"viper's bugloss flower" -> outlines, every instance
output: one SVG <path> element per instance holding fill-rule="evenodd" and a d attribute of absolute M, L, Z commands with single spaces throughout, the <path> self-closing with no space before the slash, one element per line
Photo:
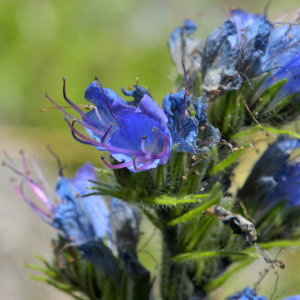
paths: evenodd
<path fill-rule="evenodd" d="M 265 296 L 261 295 L 258 296 L 256 291 L 255 289 L 251 289 L 248 285 L 245 289 L 232 295 L 227 297 L 226 300 L 267 300 L 267 298 Z M 300 295 L 295 295 L 282 299 L 285 300 L 298 300 L 300 299 Z"/>
<path fill-rule="evenodd" d="M 258 296 L 256 291 L 248 286 L 245 289 L 239 292 L 235 293 L 232 295 L 226 298 L 226 300 L 267 300 L 267 298 L 265 296 L 261 295 Z"/>
<path fill-rule="evenodd" d="M 139 231 L 141 219 L 141 215 L 139 211 L 134 207 L 126 203 L 121 200 L 115 198 L 111 198 L 110 203 L 111 211 L 110 216 L 110 220 L 112 229 L 115 236 L 116 243 L 119 253 L 127 253 L 136 255 L 136 247 L 139 240 Z"/>
<path fill-rule="evenodd" d="M 233 49 L 238 49 L 238 54 L 235 65 L 235 69 L 241 73 L 244 80 L 246 79 L 243 73 L 250 79 L 264 73 L 271 72 L 272 75 L 262 84 L 261 91 L 274 84 L 278 80 L 286 78 L 287 82 L 281 89 L 277 95 L 277 98 L 282 98 L 288 95 L 300 92 L 300 80 L 299 76 L 300 58 L 300 24 L 293 24 L 294 20 L 292 18 L 288 23 L 276 22 L 272 24 L 267 18 L 265 14 L 259 15 L 248 13 L 239 9 L 231 11 L 232 16 L 230 19 L 235 25 L 237 29 L 237 34 L 228 38 Z"/>
<path fill-rule="evenodd" d="M 190 20 L 185 20 L 182 27 L 177 28 L 170 34 L 168 43 L 172 59 L 176 67 L 178 73 L 183 74 L 182 61 L 184 62 L 188 76 L 189 76 L 194 72 L 199 72 L 201 66 L 201 62 L 202 42 L 198 37 L 193 36 L 197 28 L 196 24 Z"/>
<path fill-rule="evenodd" d="M 112 169 L 118 169 L 126 167 L 132 171 L 144 171 L 155 167 L 159 164 L 165 164 L 168 160 L 171 152 L 172 142 L 169 129 L 166 125 L 168 120 L 162 108 L 161 109 L 146 92 L 137 107 L 130 106 L 115 93 L 109 89 L 103 89 L 99 81 L 90 83 L 85 93 L 85 98 L 94 104 L 95 108 L 90 111 L 86 114 L 67 98 L 65 91 L 65 79 L 64 84 L 63 92 L 65 100 L 82 116 L 82 121 L 76 119 L 57 104 L 46 95 L 47 98 L 60 110 L 67 116 L 66 120 L 72 131 L 74 138 L 82 143 L 95 146 L 98 150 L 107 151 L 112 155 L 114 159 L 121 163 L 117 165 L 108 164 L 103 157 L 104 164 Z M 81 133 L 73 126 L 75 122 L 83 126 L 91 138 L 87 137 Z M 68 118 L 74 120 L 72 125 Z"/>
<path fill-rule="evenodd" d="M 110 237 L 111 233 L 109 221 L 109 213 L 103 198 L 100 196 L 81 197 L 88 193 L 85 187 L 94 185 L 87 180 L 96 180 L 94 167 L 90 163 L 86 163 L 78 169 L 74 178 L 66 178 L 62 176 L 62 172 L 60 172 L 55 191 L 51 190 L 35 160 L 33 160 L 33 165 L 39 177 L 41 184 L 39 184 L 33 180 L 28 168 L 24 154 L 22 152 L 23 172 L 19 169 L 5 152 L 5 155 L 12 165 L 6 165 L 23 178 L 20 185 L 13 181 L 13 185 L 18 193 L 37 215 L 50 225 L 59 230 L 65 237 L 69 241 L 77 244 L 81 244 L 87 241 L 92 241 L 98 238 L 102 239 Z M 28 185 L 38 198 L 40 203 L 38 205 L 28 197 L 24 191 L 25 185 Z"/>
<path fill-rule="evenodd" d="M 249 205 L 259 205 L 260 208 L 268 208 L 275 205 L 284 200 L 287 200 L 287 207 L 300 207 L 300 189 L 299 185 L 300 173 L 300 165 L 299 158 L 289 160 L 293 151 L 300 148 L 300 140 L 286 137 L 281 135 L 276 142 L 269 146 L 269 147 L 254 166 L 242 189 L 240 190 L 238 195 L 240 199 L 244 200 L 249 199 Z"/>
<path fill-rule="evenodd" d="M 129 96 L 134 98 L 134 100 L 132 101 L 127 101 L 126 103 L 132 106 L 137 107 L 138 105 L 141 101 L 145 95 L 147 95 L 151 98 L 152 98 L 151 94 L 144 88 L 137 85 L 133 85 L 134 89 L 131 90 L 127 92 L 123 87 L 122 90 L 122 91 L 125 96 Z"/>
<path fill-rule="evenodd" d="M 189 108 L 191 104 L 191 99 L 184 90 L 179 92 L 174 94 L 169 93 L 163 100 L 163 107 L 168 117 L 168 126 L 171 133 L 173 144 L 177 145 L 175 151 L 182 152 L 187 152 L 195 154 L 210 150 L 210 146 L 214 144 L 203 141 L 203 144 L 199 144 L 200 141 L 198 137 L 199 127 L 204 126 L 206 131 L 205 138 L 209 136 L 211 141 L 218 142 L 220 141 L 220 135 L 218 130 L 208 123 L 206 112 L 207 104 L 203 102 L 203 97 L 199 97 L 194 103 L 194 107 L 197 118 L 192 116 Z"/>

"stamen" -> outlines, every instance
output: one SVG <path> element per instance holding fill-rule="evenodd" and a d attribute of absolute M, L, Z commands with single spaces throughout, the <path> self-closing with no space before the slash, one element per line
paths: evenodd
<path fill-rule="evenodd" d="M 114 124 L 115 123 L 110 123 L 110 126 L 103 136 L 101 140 L 101 143 L 104 143 L 106 137 Z"/>
<path fill-rule="evenodd" d="M 95 79 L 97 82 L 99 86 L 100 92 L 101 92 L 103 96 L 107 106 L 112 117 L 114 118 L 114 116 L 109 103 L 107 98 L 104 92 L 104 90 L 99 80 L 98 75 L 97 76 L 96 74 Z"/>
<path fill-rule="evenodd" d="M 25 174 L 27 174 L 30 178 L 30 174 L 27 164 L 26 159 L 24 153 L 25 152 L 21 150 L 20 153 L 22 161 L 23 167 Z"/>
<path fill-rule="evenodd" d="M 51 222 L 45 217 L 47 217 L 52 220 L 53 219 L 53 215 L 51 215 L 46 212 L 33 203 L 32 201 L 27 198 L 23 191 L 25 179 L 23 177 L 21 184 L 21 186 L 17 191 L 24 200 L 33 210 L 36 214 L 40 216 L 43 220 L 49 224 L 51 224 Z"/>
<path fill-rule="evenodd" d="M 59 174 L 62 178 L 63 177 L 62 170 L 63 169 L 61 163 L 59 156 L 55 153 L 54 153 L 50 147 L 50 145 L 47 145 L 46 147 L 47 149 L 50 153 L 57 161 L 58 166 L 59 170 Z"/>
<path fill-rule="evenodd" d="M 146 155 L 145 157 L 146 159 L 150 159 L 154 150 L 155 147 L 158 141 L 159 135 L 158 133 L 155 141 L 150 150 Z"/>
<path fill-rule="evenodd" d="M 56 200 L 57 204 L 59 202 L 56 195 L 53 191 L 45 178 L 43 173 L 40 168 L 36 160 L 33 157 L 32 162 L 32 164 L 35 171 L 38 177 L 47 193 L 51 198 L 52 199 Z"/>
<path fill-rule="evenodd" d="M 166 153 L 168 149 L 168 146 L 169 140 L 164 136 L 158 132 L 158 135 L 162 137 L 165 141 L 163 149 L 161 153 L 154 156 L 155 158 L 156 159 L 163 158 L 161 157 L 165 156 Z"/>
<path fill-rule="evenodd" d="M 64 77 L 63 80 L 63 94 L 65 101 L 71 105 L 82 117 L 83 119 L 84 120 L 92 126 L 96 126 L 95 125 L 92 121 L 92 120 L 88 118 L 84 112 L 80 109 L 72 102 L 67 98 L 66 93 L 66 79 L 68 78 Z"/>
<path fill-rule="evenodd" d="M 145 171 L 149 165 L 150 166 L 155 160 L 155 158 L 152 158 L 148 160 L 148 161 L 139 168 L 136 165 L 136 161 L 135 156 L 132 156 L 133 165 L 135 170 L 138 171 Z"/>
<path fill-rule="evenodd" d="M 94 145 L 90 143 L 85 141 L 78 138 L 73 131 L 72 129 L 71 132 L 71 133 L 74 139 L 79 142 L 83 144 L 90 145 L 94 146 Z M 73 127 L 75 122 L 76 124 L 76 121 L 73 121 L 72 124 Z"/>
<path fill-rule="evenodd" d="M 105 128 L 108 128 L 107 124 L 104 122 L 100 114 L 99 113 L 97 106 L 95 106 L 95 111 L 97 116 L 99 120 Z"/>
<path fill-rule="evenodd" d="M 103 156 L 101 156 L 102 161 L 103 161 L 106 166 L 112 169 L 120 169 L 125 167 L 129 167 L 132 166 L 133 162 L 133 161 L 126 162 L 116 165 L 112 165 L 105 161 L 105 157 Z"/>
<path fill-rule="evenodd" d="M 68 119 L 68 118 L 65 117 L 65 120 L 68 124 L 72 131 L 73 131 L 80 137 L 84 140 L 90 143 L 95 146 L 99 146 L 104 148 L 108 150 L 109 151 L 113 151 L 131 155 L 143 155 L 143 152 L 141 151 L 131 150 L 108 145 L 103 143 L 100 143 L 89 138 L 85 136 L 76 130 L 70 123 Z"/>
<path fill-rule="evenodd" d="M 14 172 L 19 175 L 24 179 L 21 180 L 26 180 L 32 190 L 38 197 L 47 208 L 52 211 L 55 211 L 55 209 L 53 205 L 49 199 L 47 197 L 42 189 L 32 180 L 28 174 L 25 175 L 10 165 L 4 162 L 2 163 Z"/>
<path fill-rule="evenodd" d="M 187 101 L 188 92 L 187 85 L 187 76 L 185 66 L 183 60 L 181 60 L 183 69 L 184 71 L 185 88 L 184 104 L 184 108 L 182 116 L 182 124 L 183 124 L 185 116 L 185 113 Z"/>
<path fill-rule="evenodd" d="M 4 155 L 7 160 L 13 165 L 15 169 L 20 171 L 18 167 L 11 157 L 9 156 L 6 150 L 1 151 L 0 153 Z"/>
<path fill-rule="evenodd" d="M 145 147 L 145 141 L 147 137 L 148 136 L 144 136 L 142 137 L 141 148 L 143 153 L 145 154 L 149 153 L 148 152 Z"/>
<path fill-rule="evenodd" d="M 77 123 L 86 128 L 88 128 L 92 130 L 93 132 L 98 134 L 102 136 L 105 133 L 98 129 L 83 122 L 75 118 L 63 109 L 48 96 L 46 92 L 45 94 L 45 97 L 54 105 L 64 114 L 71 119 L 76 121 Z"/>

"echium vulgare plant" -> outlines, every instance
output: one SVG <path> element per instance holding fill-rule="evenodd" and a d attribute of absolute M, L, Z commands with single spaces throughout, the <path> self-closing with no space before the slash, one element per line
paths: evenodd
<path fill-rule="evenodd" d="M 59 231 L 59 238 L 53 242 L 53 261 L 49 262 L 38 256 L 45 267 L 27 266 L 42 271 L 45 277 L 33 277 L 48 283 L 78 299 L 107 299 L 132 300 L 137 299 L 192 300 L 213 298 L 214 293 L 234 274 L 250 264 L 257 258 L 261 258 L 261 268 L 266 270 L 252 288 L 245 281 L 245 289 L 232 294 L 226 299 L 267 299 L 262 295 L 258 295 L 262 280 L 270 270 L 284 268 L 284 263 L 264 250 L 276 247 L 299 246 L 300 228 L 300 161 L 296 150 L 300 148 L 300 135 L 281 127 L 296 120 L 300 114 L 300 32 L 299 17 L 296 13 L 288 23 L 282 23 L 283 15 L 274 24 L 263 14 L 257 15 L 238 9 L 232 9 L 228 18 L 203 41 L 196 37 L 196 24 L 188 19 L 170 34 L 168 43 L 172 59 L 176 67 L 175 93 L 167 94 L 160 107 L 146 89 L 137 84 L 129 91 L 122 89 L 123 94 L 133 99 L 125 101 L 109 88 L 103 88 L 98 77 L 86 88 L 85 99 L 90 102 L 86 113 L 66 96 L 66 78 L 63 79 L 63 97 L 74 113 L 68 111 L 46 94 L 46 98 L 65 115 L 64 119 L 74 139 L 74 147 L 79 142 L 103 152 L 101 158 L 108 171 L 96 173 L 92 164 L 86 163 L 77 172 L 74 178 L 65 178 L 57 155 L 50 151 L 59 161 L 59 175 L 55 192 L 47 184 L 36 162 L 33 163 L 41 182 L 34 181 L 28 169 L 25 157 L 22 152 L 23 172 L 12 160 L 5 151 L 6 165 L 22 178 L 20 185 L 14 182 L 15 189 L 26 202 L 41 218 Z M 158 264 L 159 276 L 155 277 L 140 263 L 137 248 L 142 217 L 148 218 L 160 235 L 161 260 Z M 262 131 L 270 145 L 254 166 L 243 186 L 235 193 L 230 190 L 233 171 L 246 149 L 253 146 L 253 133 Z M 23 190 L 26 183 L 39 198 L 39 204 L 31 200 Z M 275 142 L 271 143 L 273 135 L 278 135 Z M 299 299 L 299 295 L 287 299 Z"/>

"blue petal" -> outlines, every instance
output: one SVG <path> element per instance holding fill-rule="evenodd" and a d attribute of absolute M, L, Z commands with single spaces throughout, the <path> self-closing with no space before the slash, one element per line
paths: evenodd
<path fill-rule="evenodd" d="M 111 277 L 117 284 L 119 279 L 120 273 L 120 268 L 118 263 L 111 250 L 107 247 L 104 244 L 101 240 L 97 241 L 93 241 L 82 244 L 76 247 L 81 252 L 83 259 L 89 262 L 107 277 Z"/>
<path fill-rule="evenodd" d="M 133 85 L 135 89 L 131 90 L 128 92 L 123 88 L 122 87 L 122 91 L 125 96 L 130 96 L 134 98 L 134 101 L 127 102 L 127 104 L 132 106 L 137 107 L 140 102 L 144 96 L 145 95 L 147 95 L 152 98 L 152 97 L 149 92 L 145 89 L 137 85 Z"/>
<path fill-rule="evenodd" d="M 168 161 L 172 147 L 172 143 L 169 130 L 165 124 L 167 121 L 167 117 L 161 108 L 146 94 L 137 108 L 125 105 L 119 102 L 115 102 L 111 107 L 117 122 L 121 127 L 113 135 L 108 142 L 109 145 L 129 150 L 135 150 L 142 151 L 141 147 L 142 137 L 147 136 L 145 143 L 146 145 L 146 149 L 150 149 L 155 142 L 157 136 L 156 129 L 168 139 L 168 149 L 165 155 L 161 158 L 155 160 L 148 168 L 155 168 L 159 162 L 159 164 L 164 164 Z M 125 161 L 127 162 L 132 160 L 132 156 L 123 152 L 109 151 L 115 159 L 119 161 Z M 165 141 L 160 136 L 153 153 L 158 154 L 162 152 Z M 134 167 L 129 167 L 130 170 L 134 171 Z"/>
<path fill-rule="evenodd" d="M 95 196 L 90 196 L 82 198 L 81 200 L 83 203 L 91 221 L 96 237 L 103 238 L 107 237 L 107 233 L 110 237 L 111 233 L 109 218 L 109 212 L 105 202 L 103 198 L 99 195 Z M 93 191 L 85 188 L 87 187 L 96 185 L 88 181 L 89 180 L 97 181 L 95 170 L 91 163 L 86 163 L 78 169 L 76 173 L 75 177 L 70 179 L 70 184 L 72 184 L 81 195 L 89 194 Z"/>
<path fill-rule="evenodd" d="M 226 300 L 267 300 L 267 298 L 266 297 L 262 295 L 258 296 L 257 295 L 256 291 L 254 289 L 252 290 L 248 285 L 244 290 L 236 293 L 226 298 Z"/>

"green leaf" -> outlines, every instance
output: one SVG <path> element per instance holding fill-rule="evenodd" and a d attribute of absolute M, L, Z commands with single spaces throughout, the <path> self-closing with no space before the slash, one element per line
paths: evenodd
<path fill-rule="evenodd" d="M 202 73 L 198 72 L 197 77 L 197 91 L 196 96 L 197 98 L 201 96 L 201 74 Z"/>
<path fill-rule="evenodd" d="M 265 107 L 273 101 L 276 95 L 280 90 L 286 82 L 288 80 L 285 78 L 275 83 L 264 92 L 261 96 L 262 101 L 260 102 L 258 102 L 258 107 L 252 112 L 254 116 L 259 112 Z"/>
<path fill-rule="evenodd" d="M 280 112 L 281 109 L 290 102 L 290 100 L 294 98 L 295 96 L 295 94 L 293 94 L 288 96 L 282 100 L 275 106 L 274 110 L 275 114 L 279 112 Z"/>
<path fill-rule="evenodd" d="M 41 267 L 36 265 L 30 264 L 24 264 L 23 267 L 35 270 L 42 272 L 50 277 L 55 279 L 56 277 L 57 279 L 57 275 L 56 273 L 52 271 Z"/>
<path fill-rule="evenodd" d="M 266 243 L 261 243 L 259 244 L 261 248 L 265 250 L 275 248 L 275 247 L 286 248 L 294 246 L 299 246 L 300 248 L 300 241 L 295 241 L 281 240 L 277 240 L 279 241 L 275 241 Z M 256 251 L 256 247 L 254 246 L 249 248 L 244 252 L 254 252 Z"/>
<path fill-rule="evenodd" d="M 181 223 L 186 222 L 190 220 L 197 215 L 201 214 L 203 211 L 207 209 L 213 205 L 218 201 L 219 201 L 219 196 L 197 208 L 192 210 L 181 216 L 175 219 L 168 222 L 168 225 L 171 226 Z"/>
<path fill-rule="evenodd" d="M 270 127 L 265 127 L 265 126 L 263 127 L 266 131 L 278 134 L 286 134 L 290 136 L 295 138 L 300 139 L 300 134 L 295 133 L 291 131 L 283 129 L 278 129 Z"/>
<path fill-rule="evenodd" d="M 249 136 L 261 129 L 262 129 L 262 126 L 260 125 L 258 125 L 248 130 L 243 131 L 231 136 L 230 135 L 230 139 L 235 139 L 248 137 Z"/>
<path fill-rule="evenodd" d="M 240 264 L 224 274 L 218 277 L 218 278 L 211 282 L 205 285 L 204 288 L 203 288 L 206 293 L 209 293 L 218 288 L 230 277 L 235 273 L 247 266 L 251 264 L 253 262 L 253 258 L 249 259 L 247 259 L 240 263 Z"/>
<path fill-rule="evenodd" d="M 240 252 L 228 251 L 209 251 L 207 252 L 198 252 L 184 253 L 176 256 L 172 258 L 173 262 L 179 262 L 183 263 L 190 260 L 212 257 L 231 256 L 239 256 L 246 257 L 259 258 L 260 256 L 259 254 L 253 253 Z"/>
<path fill-rule="evenodd" d="M 86 300 L 86 298 L 80 297 L 74 294 L 74 292 L 71 286 L 53 281 L 47 278 L 43 277 L 34 276 L 30 276 L 28 277 L 34 280 L 49 284 L 62 291 L 68 294 L 74 298 L 74 299 L 79 300 Z"/>
<path fill-rule="evenodd" d="M 231 165 L 235 162 L 236 162 L 238 158 L 242 155 L 244 150 L 240 150 L 242 149 L 236 151 L 226 158 L 221 162 L 213 167 L 209 172 L 209 175 L 214 175 L 225 170 L 225 169 Z M 246 149 L 249 148 L 250 143 L 247 143 L 243 146 L 245 150 Z"/>
<path fill-rule="evenodd" d="M 169 205 L 174 206 L 180 204 L 194 203 L 198 203 L 199 201 L 200 200 L 188 199 L 178 199 L 166 196 L 163 196 L 165 197 L 147 200 L 143 200 L 142 202 L 143 204 L 154 205 Z"/>

